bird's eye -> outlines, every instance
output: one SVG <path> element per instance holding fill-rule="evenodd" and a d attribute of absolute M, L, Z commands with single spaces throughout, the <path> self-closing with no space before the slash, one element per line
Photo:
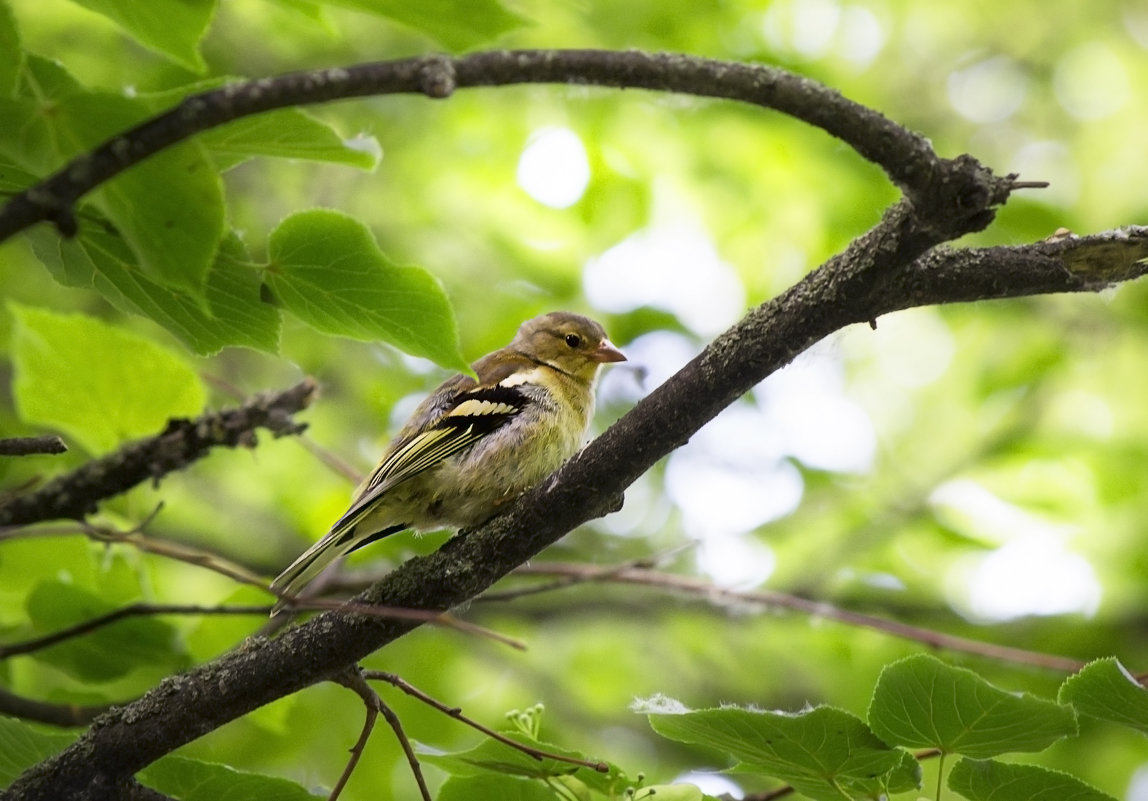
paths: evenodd
<path fill-rule="evenodd" d="M 572 333 L 565 334 L 565 343 L 571 348 L 578 348 L 582 341 L 582 338 L 578 334 Z"/>

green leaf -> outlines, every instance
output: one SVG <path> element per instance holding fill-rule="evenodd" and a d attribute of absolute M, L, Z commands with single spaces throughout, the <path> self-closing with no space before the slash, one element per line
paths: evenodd
<path fill-rule="evenodd" d="M 380 251 L 370 231 L 359 221 L 334 210 L 317 209 L 294 214 L 282 222 L 270 236 L 270 259 L 265 280 L 282 306 L 321 332 L 370 341 L 380 339 L 414 355 L 426 357 L 448 368 L 467 369 L 459 350 L 456 325 L 451 307 L 437 278 L 421 268 L 395 265 Z"/>
<path fill-rule="evenodd" d="M 9 786 L 14 779 L 30 767 L 61 751 L 73 742 L 78 735 L 58 733 L 43 733 L 20 721 L 0 716 L 0 788 Z"/>
<path fill-rule="evenodd" d="M 376 168 L 381 157 L 381 148 L 376 137 L 363 135 L 350 140 L 342 139 L 332 127 L 300 109 L 285 109 L 240 119 L 201 134 L 199 140 L 212 156 L 218 169 L 227 170 L 250 158 L 259 156 L 307 160 L 348 165 L 368 171 Z"/>
<path fill-rule="evenodd" d="M 0 95 L 9 96 L 14 90 L 24 62 L 24 52 L 15 18 L 7 2 L 0 1 Z"/>
<path fill-rule="evenodd" d="M 861 720 L 842 710 L 820 707 L 798 714 L 742 709 L 733 707 L 682 712 L 656 711 L 647 715 L 655 732 L 670 739 L 704 746 L 722 751 L 738 762 L 737 769 L 782 779 L 809 798 L 840 801 L 843 791 L 851 796 L 872 796 L 915 789 L 920 784 L 920 772 L 916 761 L 905 751 L 891 748 L 877 738 Z"/>
<path fill-rule="evenodd" d="M 1110 657 L 1092 662 L 1076 674 L 1068 678 L 1061 687 L 1058 698 L 1061 704 L 1071 704 L 1080 712 L 1090 716 L 1118 723 L 1148 734 L 1148 693 L 1141 684 L 1132 677 L 1116 658 Z"/>
<path fill-rule="evenodd" d="M 92 193 L 92 203 L 102 210 L 131 247 L 143 269 L 156 281 L 200 292 L 224 229 L 224 204 L 221 180 L 202 145 L 190 140 L 167 148 L 111 179 Z M 25 75 L 24 98 L 0 103 L 5 125 L 0 127 L 0 149 L 25 169 L 43 174 L 56 170 L 60 164 L 137 124 L 152 114 L 148 102 L 109 92 L 87 91 L 60 66 L 44 59 L 30 57 Z"/>
<path fill-rule="evenodd" d="M 488 739 L 471 749 L 463 752 L 445 754 L 425 752 L 419 755 L 420 760 L 434 764 L 457 778 L 472 778 L 493 775 L 506 778 L 539 779 L 561 783 L 572 796 L 582 798 L 592 790 L 609 797 L 619 797 L 624 790 L 633 784 L 618 766 L 606 762 L 609 771 L 603 773 L 565 761 L 546 758 L 540 760 L 496 740 Z M 516 732 L 505 735 L 518 743 L 553 754 L 583 760 L 588 759 L 583 753 L 533 739 L 521 733 Z"/>
<path fill-rule="evenodd" d="M 474 776 L 490 773 L 528 778 L 546 778 L 571 775 L 594 774 L 591 770 L 563 761 L 546 758 L 538 759 L 508 745 L 492 739 L 487 739 L 468 751 L 447 754 L 435 753 L 423 753 L 419 755 L 420 760 L 434 764 L 454 776 Z M 559 755 L 580 759 L 587 759 L 581 753 L 547 743 L 536 741 L 518 733 L 505 735 L 525 745 Z"/>
<path fill-rule="evenodd" d="M 529 22 L 526 18 L 512 11 L 497 0 L 470 0 L 460 3 L 455 0 L 425 0 L 415 3 L 405 0 L 326 0 L 329 4 L 342 6 L 384 17 L 416 29 L 430 36 L 452 51 L 462 51 L 490 41 L 507 32 L 522 27 Z"/>
<path fill-rule="evenodd" d="M 972 801 L 1116 801 L 1111 797 L 1069 775 L 1035 766 L 1002 763 L 990 760 L 982 761 L 963 759 L 954 766 L 948 778 L 948 787 Z"/>
<path fill-rule="evenodd" d="M 556 795 L 551 789 L 541 782 L 508 775 L 484 774 L 477 776 L 455 776 L 447 780 L 440 789 L 436 797 L 436 801 L 555 801 Z"/>
<path fill-rule="evenodd" d="M 82 235 L 69 239 L 62 239 L 49 229 L 40 226 L 26 233 L 34 253 L 60 283 L 66 286 L 96 289 L 110 302 L 124 312 L 146 316 L 167 329 L 199 355 L 212 355 L 227 346 L 245 346 L 268 352 L 277 352 L 280 317 L 279 310 L 261 299 L 262 276 L 251 265 L 242 242 L 233 233 L 224 239 L 208 273 L 203 299 L 185 290 L 159 283 L 149 278 L 139 269 L 137 260 L 125 243 L 95 211 L 84 214 L 97 223 L 85 226 Z"/>
<path fill-rule="evenodd" d="M 144 3 L 137 0 L 72 0 L 76 3 L 110 19 L 143 45 L 167 57 L 191 71 L 203 73 L 205 65 L 199 51 L 199 44 L 216 10 L 216 0 L 148 0 Z"/>
<path fill-rule="evenodd" d="M 149 340 L 80 314 L 62 314 L 11 304 L 14 321 L 12 356 L 16 374 L 13 387 L 17 410 L 23 422 L 63 430 L 73 439 L 93 453 L 109 451 L 122 441 L 159 431 L 170 417 L 192 416 L 203 410 L 205 394 L 197 374 L 179 357 Z"/>
<path fill-rule="evenodd" d="M 144 665 L 155 665 L 172 669 L 185 667 L 188 661 L 177 646 L 177 633 L 174 627 L 154 617 L 129 617 L 33 653 L 31 657 L 45 664 L 50 664 L 79 679 L 91 682 L 101 682 L 121 677 Z M 26 602 L 26 611 L 37 635 L 50 634 L 110 612 L 116 607 L 99 596 L 73 585 L 54 580 L 41 582 L 31 592 Z"/>
<path fill-rule="evenodd" d="M 705 795 L 702 790 L 695 785 L 684 783 L 668 785 L 652 785 L 643 787 L 637 797 L 644 798 L 650 797 L 659 801 L 716 801 L 713 797 Z"/>
<path fill-rule="evenodd" d="M 1026 695 L 1014 695 L 993 686 L 970 670 L 951 667 L 928 655 L 916 655 L 889 665 L 882 671 L 875 689 L 868 715 L 873 730 L 887 742 L 911 748 L 935 748 L 976 758 L 984 758 L 1004 753 L 1040 751 L 1063 737 L 1075 735 L 1078 728 L 1072 710 L 1050 701 Z"/>
<path fill-rule="evenodd" d="M 320 24 L 324 31 L 336 34 L 337 30 L 330 20 L 326 10 L 320 4 L 321 0 L 273 0 L 279 5 L 289 9 L 311 21 Z"/>
<path fill-rule="evenodd" d="M 92 194 L 93 202 L 104 212 L 131 247 L 145 271 L 160 282 L 192 290 L 201 290 L 224 230 L 225 216 L 221 179 L 200 143 L 190 141 L 165 149 L 110 180 Z M 127 108 L 136 101 L 100 93 L 86 93 L 69 99 L 60 106 L 61 125 L 79 126 L 79 120 L 110 113 L 111 106 L 121 105 L 119 117 L 123 122 L 112 126 L 118 132 L 128 127 L 133 116 Z"/>
<path fill-rule="evenodd" d="M 25 170 L 6 158 L 0 157 L 0 193 L 16 193 L 39 181 L 40 177 Z M 38 230 L 34 228 L 30 230 Z"/>
<path fill-rule="evenodd" d="M 184 801 L 304 801 L 326 798 L 327 794 L 313 794 L 297 783 L 281 778 L 236 770 L 226 765 L 201 761 L 177 756 L 168 756 L 148 767 L 139 774 L 142 783 L 153 789 Z"/>
<path fill-rule="evenodd" d="M 195 140 L 206 149 L 219 171 L 225 171 L 253 157 L 274 157 L 342 164 L 373 171 L 381 157 L 381 146 L 376 137 L 364 134 L 348 139 L 342 138 L 333 127 L 299 107 L 274 110 L 238 119 L 200 133 Z M 224 77 L 214 77 L 162 91 L 139 94 L 140 101 L 146 103 L 152 114 L 159 114 L 169 110 L 187 97 L 220 88 L 234 81 Z"/>

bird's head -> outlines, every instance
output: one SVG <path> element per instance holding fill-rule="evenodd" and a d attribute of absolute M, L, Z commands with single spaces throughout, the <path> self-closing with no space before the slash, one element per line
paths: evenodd
<path fill-rule="evenodd" d="M 532 358 L 582 380 L 592 381 L 601 364 L 624 361 L 626 357 L 609 340 L 602 326 L 595 321 L 581 315 L 568 312 L 553 312 L 529 320 L 521 326 L 511 346 Z"/>

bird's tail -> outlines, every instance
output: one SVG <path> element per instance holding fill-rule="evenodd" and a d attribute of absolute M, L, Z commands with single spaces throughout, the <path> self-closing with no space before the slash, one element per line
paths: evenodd
<path fill-rule="evenodd" d="M 356 530 L 359 519 L 345 517 L 336 523 L 332 530 L 303 553 L 272 582 L 270 589 L 279 598 L 270 614 L 276 615 L 309 583 L 338 558 L 370 543 L 405 529 L 406 525 L 394 525 L 364 536 L 357 535 Z"/>
<path fill-rule="evenodd" d="M 353 526 L 341 530 L 334 529 L 312 545 L 278 576 L 271 582 L 270 589 L 279 598 L 272 611 L 272 616 L 276 615 L 289 603 L 290 599 L 296 595 L 328 566 L 337 559 L 354 549 L 357 544 Z"/>

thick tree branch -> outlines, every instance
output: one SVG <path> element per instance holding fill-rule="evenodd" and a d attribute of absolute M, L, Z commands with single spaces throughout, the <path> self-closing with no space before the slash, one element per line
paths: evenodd
<path fill-rule="evenodd" d="M 187 97 L 173 109 L 115 137 L 89 153 L 81 155 L 47 179 L 13 197 L 0 212 L 0 242 L 38 222 L 52 220 L 65 236 L 76 233 L 74 205 L 80 197 L 124 170 L 171 145 L 229 121 L 275 109 L 359 97 L 413 92 L 435 98 L 448 97 L 455 89 L 520 84 L 559 83 L 645 89 L 735 100 L 777 110 L 820 128 L 850 145 L 863 157 L 881 166 L 928 220 L 949 225 L 956 217 L 963 226 L 965 215 L 990 215 L 975 227 L 983 227 L 991 218 L 990 205 L 1003 201 L 1009 185 L 996 180 L 971 158 L 940 159 L 924 138 L 817 82 L 775 67 L 713 60 L 679 54 L 582 50 L 480 52 L 453 59 L 438 55 L 303 72 L 243 82 Z"/>
<path fill-rule="evenodd" d="M 408 561 L 359 597 L 359 602 L 433 611 L 446 610 L 474 597 L 577 525 L 614 509 L 620 493 L 649 467 L 684 442 L 729 403 L 823 337 L 848 324 L 865 321 L 897 309 L 971 299 L 1005 298 L 1042 292 L 1091 290 L 1144 273 L 1148 266 L 1138 262 L 1148 248 L 1148 231 L 1142 228 L 1028 247 L 927 253 L 932 238 L 913 225 L 905 203 L 892 207 L 878 226 L 778 298 L 755 309 L 549 479 L 520 498 L 506 513 L 473 533 L 450 540 L 436 553 Z M 101 718 L 74 746 L 26 772 L 0 799 L 110 799 L 130 776 L 159 757 L 268 702 L 330 677 L 421 624 L 417 621 L 329 611 L 271 641 L 253 640 L 237 651 L 165 681 L 142 698 Z"/>
<path fill-rule="evenodd" d="M 72 206 L 84 193 L 165 146 L 223 122 L 274 108 L 374 94 L 412 91 L 443 98 L 459 87 L 520 83 L 561 82 L 665 90 L 741 100 L 787 113 L 823 128 L 883 167 L 906 194 L 869 233 L 774 300 L 755 309 L 549 479 L 523 496 L 502 515 L 471 534 L 450 540 L 436 553 L 407 562 L 359 597 L 357 602 L 442 612 L 472 598 L 579 524 L 613 510 L 628 485 L 746 391 L 816 342 L 842 327 L 911 306 L 1095 289 L 1143 274 L 1148 233 L 1139 228 L 1098 237 L 969 252 L 933 251 L 938 244 L 985 227 L 1017 183 L 994 175 L 968 156 L 946 161 L 936 156 L 923 138 L 811 81 L 775 69 L 676 56 L 590 51 L 478 53 L 458 59 L 432 57 L 299 74 L 242 84 L 187 99 L 173 110 L 115 139 L 9 202 L 0 214 L 0 240 L 38 221 L 53 219 L 66 234 L 75 227 Z M 67 750 L 25 772 L 0 799 L 119 799 L 129 795 L 133 774 L 163 755 L 268 702 L 334 676 L 422 622 L 336 611 L 325 613 L 271 641 L 253 639 L 237 651 L 165 681 L 142 698 L 104 716 Z M 87 504 L 69 510 L 82 515 Z"/>
<path fill-rule="evenodd" d="M 0 505 L 0 528 L 66 518 L 78 519 L 95 510 L 99 502 L 124 492 L 149 479 L 158 479 L 170 472 L 181 469 L 204 456 L 215 446 L 252 446 L 255 428 L 266 428 L 276 436 L 300 433 L 306 425 L 294 421 L 291 416 L 307 407 L 314 398 L 317 387 L 312 379 L 305 380 L 282 392 L 259 393 L 239 407 L 205 415 L 195 420 L 171 420 L 164 431 L 154 437 L 130 443 L 112 454 L 89 462 L 72 472 L 54 479 L 35 491 L 17 496 Z"/>

